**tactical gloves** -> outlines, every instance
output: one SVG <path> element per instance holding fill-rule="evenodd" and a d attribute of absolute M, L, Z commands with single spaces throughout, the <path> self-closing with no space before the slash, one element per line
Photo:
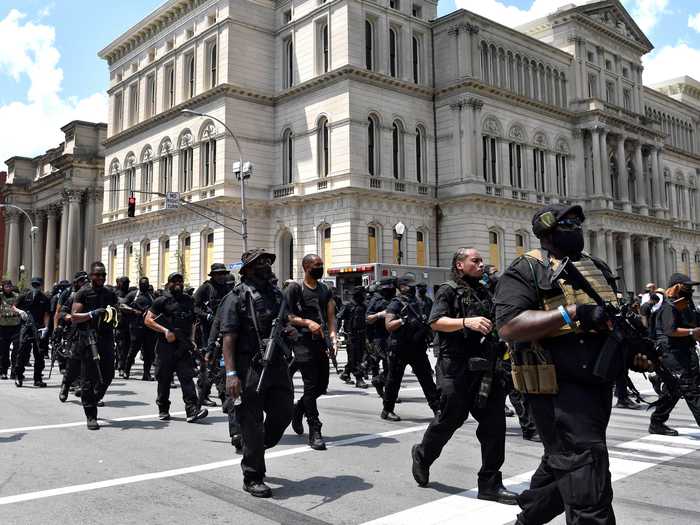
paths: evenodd
<path fill-rule="evenodd" d="M 603 307 L 596 305 L 578 305 L 576 309 L 576 318 L 579 322 L 581 327 L 584 331 L 605 331 L 609 330 L 607 323 L 610 319 L 607 313 Z"/>

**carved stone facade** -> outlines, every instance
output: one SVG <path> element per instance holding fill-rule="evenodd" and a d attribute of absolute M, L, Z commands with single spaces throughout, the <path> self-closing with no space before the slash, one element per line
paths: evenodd
<path fill-rule="evenodd" d="M 96 229 L 102 207 L 103 190 L 104 152 L 102 142 L 106 139 L 107 125 L 74 121 L 61 128 L 66 139 L 59 146 L 33 158 L 15 156 L 6 161 L 9 169 L 7 180 L 0 188 L 2 202 L 20 207 L 23 211 L 12 208 L 5 208 L 5 250 L 2 262 L 2 274 L 16 282 L 22 277 L 27 285 L 31 277 L 43 277 L 46 289 L 61 279 L 71 280 L 75 272 L 83 269 L 99 258 L 100 239 Z"/>
<path fill-rule="evenodd" d="M 395 260 L 399 246 L 392 229 L 399 220 L 408 226 L 401 248 L 405 264 L 447 265 L 456 247 L 475 244 L 499 269 L 536 242 L 530 232 L 530 217 L 539 206 L 552 202 L 578 202 L 586 208 L 586 246 L 622 273 L 630 291 L 653 279 L 664 284 L 669 273 L 678 269 L 700 278 L 700 203 L 698 190 L 700 105 L 691 103 L 699 85 L 691 79 L 678 79 L 660 91 L 643 86 L 641 59 L 653 46 L 617 0 L 608 0 L 562 10 L 514 30 L 464 10 L 437 19 L 435 2 L 379 2 L 296 0 L 265 5 L 214 0 L 171 0 L 99 53 L 110 67 L 110 132 L 106 143 L 105 188 L 119 197 L 104 198 L 102 256 L 113 274 L 145 274 L 161 284 L 173 269 L 184 269 L 192 286 L 203 280 L 212 261 L 231 263 L 239 259 L 240 190 L 230 168 L 240 155 L 229 133 L 214 120 L 181 113 L 186 108 L 223 120 L 237 135 L 243 157 L 256 167 L 247 189 L 251 246 L 262 246 L 279 254 L 276 270 L 281 279 L 299 275 L 299 259 L 306 252 L 319 252 L 330 267 Z M 177 189 L 191 205 L 166 211 L 160 192 Z M 137 219 L 126 219 L 126 193 L 137 191 Z"/>

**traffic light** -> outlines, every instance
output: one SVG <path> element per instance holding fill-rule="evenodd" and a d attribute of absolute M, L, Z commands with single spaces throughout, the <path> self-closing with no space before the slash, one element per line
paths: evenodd
<path fill-rule="evenodd" d="M 134 217 L 135 215 L 135 210 L 136 202 L 135 195 L 131 194 L 128 199 L 128 217 Z"/>

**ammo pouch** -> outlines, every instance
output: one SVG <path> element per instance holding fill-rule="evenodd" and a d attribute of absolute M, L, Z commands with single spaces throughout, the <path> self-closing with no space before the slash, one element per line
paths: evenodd
<path fill-rule="evenodd" d="M 512 370 L 511 373 L 515 389 L 519 392 L 527 394 L 556 394 L 559 392 L 555 366 L 550 354 L 539 346 L 534 344 L 531 346 L 511 351 Z"/>

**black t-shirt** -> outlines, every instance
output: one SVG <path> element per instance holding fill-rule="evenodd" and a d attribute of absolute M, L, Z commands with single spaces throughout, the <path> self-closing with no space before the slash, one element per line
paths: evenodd
<path fill-rule="evenodd" d="M 354 299 L 344 304 L 338 315 L 338 323 L 343 322 L 343 327 L 349 338 L 358 337 L 364 337 L 366 330 L 366 318 L 367 308 L 364 302 L 360 303 L 356 303 Z"/>
<path fill-rule="evenodd" d="M 479 301 L 479 308 L 475 308 L 474 312 L 463 312 L 459 303 L 459 288 L 455 288 L 448 283 L 440 285 L 427 321 L 431 324 L 443 317 L 456 318 L 483 316 L 490 307 L 492 299 L 490 294 L 486 288 L 480 284 L 468 290 L 464 288 L 462 292 L 466 295 L 473 294 L 475 302 Z M 469 329 L 465 329 L 454 332 L 437 332 L 437 341 L 440 355 L 455 357 L 471 357 L 480 353 L 483 334 Z"/>
<path fill-rule="evenodd" d="M 92 284 L 87 284 L 78 291 L 73 298 L 73 303 L 83 304 L 82 314 L 96 309 L 111 306 L 116 307 L 118 303 L 118 298 L 114 291 L 104 286 L 97 288 L 92 286 Z M 96 319 L 88 322 L 79 324 L 80 329 L 86 330 L 89 327 L 99 329 L 102 333 L 112 329 L 106 324 Z"/>
<path fill-rule="evenodd" d="M 264 339 L 269 336 L 274 319 L 278 316 L 282 301 L 282 294 L 276 287 L 268 286 L 258 288 L 245 279 L 228 294 L 224 298 L 218 310 L 216 318 L 220 320 L 220 332 L 224 334 L 232 333 L 238 334 L 237 352 L 249 354 L 257 352 L 260 347 L 259 337 Z M 260 334 L 256 333 L 250 309 L 251 302 L 255 310 L 256 320 Z"/>
<path fill-rule="evenodd" d="M 415 297 L 409 297 L 402 295 L 393 298 L 387 307 L 386 312 L 394 316 L 394 320 L 403 317 L 406 319 L 406 323 L 397 330 L 389 334 L 389 339 L 392 344 L 401 344 L 412 345 L 414 342 L 421 345 L 425 342 L 428 329 L 423 324 L 422 314 L 418 303 Z M 423 347 L 418 349 L 424 350 Z"/>
<path fill-rule="evenodd" d="M 17 308 L 27 311 L 32 317 L 37 328 L 44 328 L 44 315 L 50 312 L 50 301 L 42 291 L 38 290 L 29 290 L 18 299 Z"/>
<path fill-rule="evenodd" d="M 176 296 L 166 291 L 162 296 L 155 299 L 149 310 L 156 316 L 155 321 L 162 326 L 170 330 L 178 330 L 182 336 L 188 339 L 191 337 L 194 320 L 194 302 L 191 296 L 183 293 Z"/>
<path fill-rule="evenodd" d="M 529 264 L 524 256 L 515 260 L 500 278 L 496 290 L 495 300 L 496 310 L 496 327 L 500 328 L 526 310 L 542 310 L 541 299 L 560 295 L 561 291 L 556 283 L 551 283 L 552 271 L 548 263 L 544 264 L 532 259 Z M 541 339 L 538 344 L 551 353 L 557 372 L 557 377 L 561 380 L 568 380 L 573 382 L 596 383 L 602 382 L 592 374 L 598 356 L 607 338 L 606 334 L 587 333 L 574 333 Z M 610 284 L 614 284 L 610 270 L 601 260 L 591 258 Z M 516 342 L 516 348 L 521 345 L 527 346 L 530 342 Z M 618 364 L 622 366 L 621 360 Z"/>
<path fill-rule="evenodd" d="M 674 306 L 670 302 L 665 301 L 657 313 L 656 321 L 657 333 L 661 342 L 665 343 L 670 350 L 689 350 L 694 348 L 695 344 L 695 340 L 692 336 L 684 337 L 672 337 L 673 332 L 679 328 L 695 328 L 696 324 L 692 311 L 688 309 L 681 311 Z"/>
<path fill-rule="evenodd" d="M 329 289 L 325 284 L 318 282 L 316 288 L 312 289 L 304 283 L 290 283 L 285 292 L 285 296 L 291 312 L 295 315 L 305 319 L 311 320 L 322 325 L 327 325 L 327 307 L 332 297 Z M 302 328 L 301 333 L 307 336 L 311 334 L 306 330 Z"/>

